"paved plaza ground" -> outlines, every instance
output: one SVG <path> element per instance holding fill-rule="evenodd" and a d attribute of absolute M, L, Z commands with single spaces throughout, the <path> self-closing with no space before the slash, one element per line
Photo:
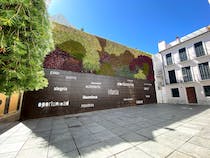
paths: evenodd
<path fill-rule="evenodd" d="M 194 105 L 190 105 L 151 104 L 149 105 L 135 106 L 123 108 L 105 110 L 79 114 L 77 115 L 69 115 L 29 120 L 21 122 L 17 122 L 9 125 L 0 125 L 0 158 L 62 158 L 66 157 L 75 158 L 79 157 L 83 158 L 102 158 L 106 157 L 115 158 L 160 158 L 164 157 L 173 158 L 190 158 L 194 157 L 203 158 L 210 158 L 210 106 Z"/>

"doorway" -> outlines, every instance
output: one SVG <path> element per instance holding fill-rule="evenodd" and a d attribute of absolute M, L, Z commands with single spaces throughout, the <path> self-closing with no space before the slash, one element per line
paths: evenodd
<path fill-rule="evenodd" d="M 186 89 L 188 101 L 188 103 L 197 103 L 197 101 L 196 92 L 194 87 L 187 87 Z"/>

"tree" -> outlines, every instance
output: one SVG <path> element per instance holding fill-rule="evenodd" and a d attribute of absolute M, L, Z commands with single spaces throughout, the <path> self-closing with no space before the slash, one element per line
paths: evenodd
<path fill-rule="evenodd" d="M 0 7 L 0 93 L 10 94 L 13 92 L 33 90 L 37 90 L 47 86 L 48 83 L 46 78 L 44 76 L 43 66 L 43 62 L 45 55 L 53 49 L 53 42 L 52 38 L 51 27 L 45 5 L 45 2 L 42 0 L 1 0 Z"/>

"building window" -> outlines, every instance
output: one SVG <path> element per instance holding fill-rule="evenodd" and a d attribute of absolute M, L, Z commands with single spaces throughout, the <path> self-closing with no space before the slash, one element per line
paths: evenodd
<path fill-rule="evenodd" d="M 181 48 L 183 49 L 179 49 L 179 53 L 180 61 L 186 61 L 187 59 L 186 48 Z"/>
<path fill-rule="evenodd" d="M 210 79 L 210 70 L 208 62 L 200 64 L 199 63 L 199 68 L 202 81 L 203 80 Z"/>
<path fill-rule="evenodd" d="M 171 88 L 172 96 L 173 97 L 180 97 L 179 93 L 179 89 L 177 88 L 173 88 L 172 90 Z"/>
<path fill-rule="evenodd" d="M 203 42 L 199 42 L 194 44 L 196 56 L 199 57 L 205 55 L 204 49 L 202 43 Z"/>
<path fill-rule="evenodd" d="M 167 65 L 169 65 L 173 64 L 172 60 L 172 56 L 171 53 L 170 53 L 166 55 L 166 59 Z"/>
<path fill-rule="evenodd" d="M 170 71 L 167 73 L 169 73 L 169 77 L 170 83 L 177 83 L 175 72 L 175 70 Z"/>
<path fill-rule="evenodd" d="M 210 86 L 204 86 L 205 97 L 206 96 L 210 96 Z"/>
<path fill-rule="evenodd" d="M 182 73 L 184 82 L 187 82 L 192 81 L 192 76 L 190 67 L 191 66 L 182 68 Z"/>

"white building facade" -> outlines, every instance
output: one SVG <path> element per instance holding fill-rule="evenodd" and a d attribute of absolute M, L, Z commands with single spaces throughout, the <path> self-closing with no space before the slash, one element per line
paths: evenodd
<path fill-rule="evenodd" d="M 159 50 L 158 54 L 153 56 L 154 69 L 157 100 L 160 103 L 167 103 L 190 104 L 197 104 L 210 105 L 210 27 L 208 26 L 194 32 L 181 38 L 178 38 L 174 41 L 168 44 L 167 45 L 165 41 L 159 42 L 158 46 Z"/>

